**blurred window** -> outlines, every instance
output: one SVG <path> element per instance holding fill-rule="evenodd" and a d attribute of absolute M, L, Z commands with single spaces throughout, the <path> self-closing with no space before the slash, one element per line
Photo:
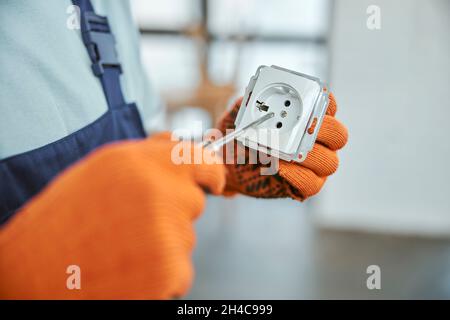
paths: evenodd
<path fill-rule="evenodd" d="M 154 85 L 160 92 L 165 93 L 178 89 L 191 90 L 202 81 L 202 64 L 210 81 L 221 85 L 233 83 L 239 90 L 243 89 L 260 64 L 273 64 L 318 76 L 326 80 L 327 72 L 327 33 L 329 22 L 330 0 L 248 0 L 244 1 L 232 0 L 131 0 L 133 12 L 142 34 L 142 50 L 143 62 Z"/>
<path fill-rule="evenodd" d="M 255 72 L 258 66 L 270 64 L 281 66 L 290 69 L 317 76 L 324 78 L 326 75 L 326 63 L 327 58 L 326 51 L 324 46 L 307 43 L 283 42 L 268 42 L 258 41 L 242 44 L 238 44 L 227 41 L 217 41 L 212 43 L 210 50 L 210 61 L 209 66 L 210 76 L 213 81 L 220 84 L 224 84 L 234 78 L 237 87 L 243 89 L 247 85 L 250 78 Z M 233 67 L 238 59 L 240 60 L 238 74 L 234 75 Z M 240 51 L 239 58 L 237 52 Z"/>
<path fill-rule="evenodd" d="M 200 77 L 198 68 L 199 64 L 199 58 L 197 52 L 197 48 L 194 42 L 187 38 L 181 37 L 174 37 L 165 35 L 163 36 L 144 36 L 141 41 L 142 50 L 142 58 L 144 66 L 152 82 L 159 90 L 166 91 L 173 89 L 181 88 L 189 90 L 192 89 L 199 83 Z"/>
<path fill-rule="evenodd" d="M 253 34 L 277 36 L 324 36 L 327 31 L 328 23 L 327 10 L 328 0 L 249 0 L 244 1 L 238 0 L 209 0 L 209 26 L 212 33 L 220 35 L 223 34 L 235 34 L 245 31 Z"/>
<path fill-rule="evenodd" d="M 136 20 L 141 28 L 148 29 L 158 29 L 173 30 L 187 27 L 200 21 L 200 9 L 198 0 L 165 0 L 161 1 L 151 0 L 131 0 L 132 10 Z"/>

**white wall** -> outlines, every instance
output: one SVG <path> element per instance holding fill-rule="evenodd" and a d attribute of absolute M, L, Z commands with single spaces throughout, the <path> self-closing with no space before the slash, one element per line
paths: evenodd
<path fill-rule="evenodd" d="M 338 117 L 348 126 L 350 138 L 348 145 L 340 154 L 341 165 L 338 173 L 329 180 L 317 204 L 318 219 L 321 224 L 351 228 L 437 235 L 450 235 L 450 47 L 450 0 L 400 0 L 392 1 L 338 0 L 334 2 L 331 54 L 331 88 L 335 93 L 338 103 Z M 366 8 L 373 3 L 381 8 L 381 30 L 371 31 L 366 26 Z"/>

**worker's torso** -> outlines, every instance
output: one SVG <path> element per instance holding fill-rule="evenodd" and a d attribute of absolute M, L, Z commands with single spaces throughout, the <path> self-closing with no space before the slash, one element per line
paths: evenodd
<path fill-rule="evenodd" d="M 67 10 L 72 4 L 70 0 L 52 0 L 40 1 L 18 0 L 1 0 L 0 6 L 0 159 L 37 148 L 59 139 L 94 121 L 108 109 L 100 82 L 92 73 L 90 61 L 78 30 L 72 30 L 67 27 L 67 22 L 71 15 Z M 117 41 L 116 46 L 122 67 L 122 87 L 126 100 L 136 102 L 147 130 L 152 117 L 159 107 L 155 96 L 151 92 L 148 82 L 143 72 L 139 57 L 138 34 L 131 18 L 128 1 L 92 0 L 97 13 L 108 17 L 112 29 Z"/>
<path fill-rule="evenodd" d="M 156 113 L 155 106 L 148 95 L 149 89 L 140 64 L 137 35 L 132 23 L 127 3 L 122 1 L 93 1 L 97 13 L 107 15 L 110 21 L 110 27 L 116 38 L 116 47 L 123 72 L 118 81 L 110 90 L 122 86 L 126 103 L 112 107 L 107 103 L 102 85 L 91 69 L 92 62 L 88 54 L 79 30 L 68 27 L 67 23 L 71 13 L 71 1 L 52 0 L 43 2 L 20 0 L 0 1 L 0 88 L 0 223 L 7 219 L 10 215 L 40 190 L 58 173 L 99 146 L 111 141 L 145 136 L 139 113 L 146 115 Z M 140 113 L 131 101 L 136 101 L 141 104 Z"/>

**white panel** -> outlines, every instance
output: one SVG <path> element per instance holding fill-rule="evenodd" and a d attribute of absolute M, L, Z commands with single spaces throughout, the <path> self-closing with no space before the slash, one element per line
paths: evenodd
<path fill-rule="evenodd" d="M 368 30 L 366 26 L 366 9 L 373 1 L 347 0 L 335 1 L 335 21 L 332 34 L 332 88 L 338 100 L 338 117 L 348 126 L 350 139 L 348 145 L 340 154 L 341 164 L 337 174 L 329 179 L 318 207 L 322 223 L 347 227 L 432 234 L 437 233 L 450 235 L 450 144 L 447 140 L 450 136 L 450 107 L 448 98 L 450 83 L 450 43 L 448 33 L 450 29 L 450 2 L 443 0 L 423 1 L 417 0 L 387 1 L 376 1 L 381 9 L 381 30 Z"/>

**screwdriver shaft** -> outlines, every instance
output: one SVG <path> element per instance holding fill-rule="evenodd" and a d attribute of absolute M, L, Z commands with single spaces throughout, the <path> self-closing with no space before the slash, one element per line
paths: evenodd
<path fill-rule="evenodd" d="M 220 148 L 224 145 L 236 138 L 246 131 L 248 129 L 257 126 L 270 119 L 274 116 L 274 112 L 271 112 L 267 114 L 258 119 L 239 129 L 217 140 L 213 141 L 206 141 L 203 143 L 203 147 L 206 147 L 216 149 L 216 150 Z"/>

